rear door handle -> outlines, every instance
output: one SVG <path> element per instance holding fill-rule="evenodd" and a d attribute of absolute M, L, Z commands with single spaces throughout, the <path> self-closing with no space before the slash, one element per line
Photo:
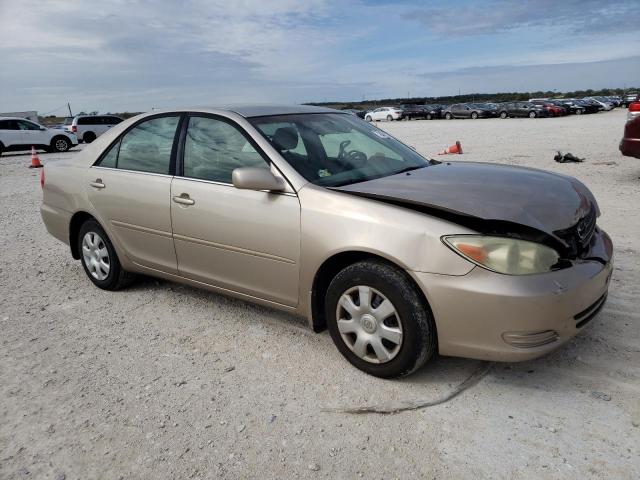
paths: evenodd
<path fill-rule="evenodd" d="M 92 182 L 90 182 L 90 186 L 91 186 L 98 189 L 102 189 L 106 187 L 106 185 L 102 182 L 103 181 L 99 178 Z"/>
<path fill-rule="evenodd" d="M 183 193 L 179 196 L 173 196 L 173 201 L 179 204 L 186 205 L 193 205 L 195 204 L 195 200 L 191 199 L 187 193 Z"/>

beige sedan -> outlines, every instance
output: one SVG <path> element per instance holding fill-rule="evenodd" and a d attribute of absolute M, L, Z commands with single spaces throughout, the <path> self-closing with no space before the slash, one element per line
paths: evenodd
<path fill-rule="evenodd" d="M 597 225 L 598 205 L 588 188 L 573 178 L 537 170 L 487 164 L 428 160 L 386 133 L 348 113 L 313 107 L 255 107 L 188 109 L 144 114 L 119 124 L 71 159 L 47 164 L 42 173 L 43 197 L 42 216 L 49 233 L 69 245 L 73 257 L 80 260 L 89 279 L 101 289 L 116 290 L 128 284 L 136 273 L 182 282 L 305 316 L 315 332 L 328 328 L 339 351 L 357 368 L 379 377 L 396 377 L 413 372 L 436 354 L 514 362 L 544 355 L 575 335 L 600 310 L 606 298 L 612 267 L 612 243 Z"/>

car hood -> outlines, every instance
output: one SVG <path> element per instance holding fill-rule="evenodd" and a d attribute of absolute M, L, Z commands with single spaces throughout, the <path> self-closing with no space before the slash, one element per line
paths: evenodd
<path fill-rule="evenodd" d="M 599 215 L 597 202 L 587 187 L 574 178 L 540 170 L 495 164 L 462 162 L 446 162 L 404 173 L 335 188 L 337 190 L 402 205 L 421 209 L 486 232 L 497 231 L 502 234 L 514 233 L 521 237 L 533 235 L 523 235 L 523 231 L 536 231 L 560 239 L 558 233 L 574 226 L 592 211 Z"/>

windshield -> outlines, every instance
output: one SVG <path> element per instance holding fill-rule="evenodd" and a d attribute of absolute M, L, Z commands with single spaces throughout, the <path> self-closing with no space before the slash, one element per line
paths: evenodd
<path fill-rule="evenodd" d="M 318 185 L 334 187 L 370 180 L 428 166 L 428 161 L 411 149 L 381 130 L 351 115 L 328 113 L 330 114 L 303 114 L 260 117 L 249 119 L 254 126 L 258 129 L 281 154 L 290 165 L 307 180 Z"/>

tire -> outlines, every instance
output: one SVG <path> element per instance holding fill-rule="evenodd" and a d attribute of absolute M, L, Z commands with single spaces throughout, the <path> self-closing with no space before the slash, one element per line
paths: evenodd
<path fill-rule="evenodd" d="M 115 250 L 109 238 L 104 230 L 97 221 L 90 219 L 83 224 L 80 229 L 77 240 L 78 251 L 80 254 L 80 259 L 85 272 L 91 281 L 98 287 L 105 290 L 114 291 L 128 286 L 134 278 L 132 274 L 123 270 L 120 263 Z M 98 259 L 102 260 L 102 263 L 98 263 Z"/>
<path fill-rule="evenodd" d="M 4 146 L 0 141 L 0 155 L 1 157 L 4 150 Z"/>
<path fill-rule="evenodd" d="M 577 109 L 579 110 L 576 110 L 575 114 L 577 115 L 581 115 L 583 114 L 583 110 L 581 109 Z"/>
<path fill-rule="evenodd" d="M 372 117 L 368 115 L 365 117 L 365 121 L 370 122 L 372 122 Z"/>
<path fill-rule="evenodd" d="M 476 112 L 472 112 L 471 115 L 471 119 L 477 119 L 478 117 L 478 113 Z"/>
<path fill-rule="evenodd" d="M 91 132 L 87 132 L 83 134 L 83 141 L 87 143 L 88 144 L 93 142 L 96 138 L 96 137 L 95 133 Z"/>
<path fill-rule="evenodd" d="M 433 118 L 431 114 L 427 114 L 426 119 L 427 120 L 432 120 L 432 118 Z"/>
<path fill-rule="evenodd" d="M 537 116 L 536 112 L 532 112 L 534 111 L 530 112 L 529 111 L 528 117 L 533 119 L 534 118 L 538 117 Z"/>
<path fill-rule="evenodd" d="M 509 118 L 508 117 L 508 113 L 504 111 L 500 113 L 500 118 L 503 119 Z"/>
<path fill-rule="evenodd" d="M 68 151 L 71 147 L 71 142 L 67 137 L 63 136 L 57 136 L 52 139 L 50 146 L 50 152 L 55 152 L 62 153 Z"/>
<path fill-rule="evenodd" d="M 388 121 L 392 121 L 393 119 L 394 118 L 390 115 L 387 115 L 386 120 Z"/>
<path fill-rule="evenodd" d="M 448 112 L 445 115 L 445 119 L 450 120 L 453 118 L 452 114 Z"/>
<path fill-rule="evenodd" d="M 434 321 L 429 309 L 408 275 L 401 270 L 380 261 L 362 261 L 344 268 L 330 283 L 325 300 L 325 310 L 329 331 L 336 346 L 343 356 L 355 367 L 371 375 L 382 378 L 393 378 L 408 375 L 422 366 L 433 356 L 437 349 L 437 335 Z M 374 314 L 384 302 L 390 302 L 385 309 L 388 315 L 383 317 L 379 312 L 377 319 Z M 356 313 L 364 305 L 366 313 L 350 315 L 345 304 Z M 367 291 L 373 308 L 367 308 Z M 338 327 L 338 316 L 342 317 Z M 383 337 L 378 332 L 386 332 Z M 352 302 L 345 301 L 348 296 Z"/>

